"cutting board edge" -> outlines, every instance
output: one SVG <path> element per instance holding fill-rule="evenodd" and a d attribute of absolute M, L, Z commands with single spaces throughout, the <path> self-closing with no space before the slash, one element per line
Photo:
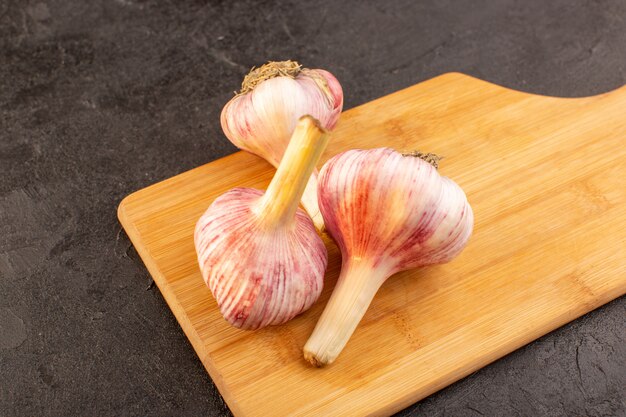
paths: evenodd
<path fill-rule="evenodd" d="M 508 92 L 525 96 L 543 99 L 556 100 L 567 102 L 578 102 L 587 100 L 600 98 L 614 93 L 620 90 L 626 91 L 626 83 L 622 85 L 609 90 L 589 95 L 572 97 L 550 95 L 524 91 L 510 87 L 472 75 L 466 74 L 459 71 L 449 71 L 438 75 L 427 80 L 419 81 L 415 84 L 401 89 L 355 107 L 356 108 L 374 101 L 385 98 L 389 96 L 424 84 L 436 80 L 439 82 L 443 79 L 448 78 L 461 78 L 474 83 L 486 85 L 493 89 L 494 88 L 504 90 Z"/>
<path fill-rule="evenodd" d="M 158 267 L 149 254 L 149 252 L 143 244 L 140 236 L 133 222 L 132 217 L 127 212 L 126 206 L 138 193 L 151 187 L 158 185 L 168 180 L 164 180 L 134 192 L 124 197 L 118 206 L 117 213 L 118 219 L 157 286 L 160 292 L 184 333 L 190 342 L 195 352 L 231 411 L 237 417 L 242 417 L 246 415 L 240 408 L 238 402 L 231 393 L 221 375 L 219 371 L 213 367 L 211 362 L 207 357 L 211 355 L 205 348 L 199 336 L 193 327 L 189 322 L 180 305 L 174 292 L 169 290 L 166 280 Z"/>
<path fill-rule="evenodd" d="M 555 331 L 590 313 L 607 304 L 618 299 L 626 294 L 626 283 L 622 289 L 618 289 L 615 294 L 612 294 L 592 305 L 581 305 L 580 311 L 569 311 L 563 314 L 552 322 L 544 326 L 535 328 L 536 332 L 531 335 L 527 333 L 516 339 L 511 340 L 499 350 L 492 352 L 482 360 L 467 367 L 467 369 L 459 368 L 459 370 L 442 376 L 441 381 L 432 385 L 421 392 L 417 391 L 406 395 L 401 399 L 384 407 L 382 407 L 373 414 L 375 416 L 388 416 L 403 410 L 412 405 L 424 399 L 482 369 L 489 365 L 498 361 L 532 343 L 537 341 Z"/>

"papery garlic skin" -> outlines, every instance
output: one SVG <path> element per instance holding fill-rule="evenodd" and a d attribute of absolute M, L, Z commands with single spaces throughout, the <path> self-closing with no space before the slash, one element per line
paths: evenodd
<path fill-rule="evenodd" d="M 236 188 L 217 198 L 197 223 L 195 234 L 195 243 L 203 277 L 217 302 L 222 314 L 231 325 L 243 329 L 256 329 L 270 325 L 282 324 L 309 308 L 319 298 L 323 285 L 323 278 L 327 262 L 327 251 L 309 216 L 302 210 L 298 208 L 293 226 L 276 230 L 266 234 L 258 231 L 265 226 L 253 211 L 260 203 L 264 192 L 254 189 Z"/>
<path fill-rule="evenodd" d="M 218 197 L 197 222 L 194 235 L 194 240 L 200 268 L 203 278 L 216 300 L 222 314 L 229 323 L 241 329 L 256 329 L 269 325 L 282 324 L 309 308 L 317 299 L 321 293 L 327 261 L 327 250 L 307 213 L 298 206 L 308 180 L 328 141 L 326 133 L 312 117 L 306 115 L 298 121 L 285 154 L 266 192 L 248 188 L 235 188 Z"/>
<path fill-rule="evenodd" d="M 292 61 L 271 62 L 255 71 L 262 70 L 268 66 L 278 67 L 283 75 L 279 75 L 260 81 L 250 89 L 244 84 L 242 90 L 247 92 L 236 96 L 226 104 L 221 113 L 221 125 L 226 136 L 237 147 L 260 156 L 276 167 L 278 167 L 298 119 L 304 115 L 310 115 L 319 121 L 322 127 L 327 130 L 333 130 L 340 116 L 343 105 L 343 91 L 337 79 L 329 72 L 319 69 L 300 69 L 298 64 Z M 302 204 L 314 221 L 320 231 L 323 227 L 323 221 L 317 205 L 317 171 L 314 171 L 302 198 Z"/>
<path fill-rule="evenodd" d="M 390 148 L 380 148 L 368 150 L 350 150 L 332 158 L 324 165 L 319 180 L 319 203 L 328 231 L 348 258 L 358 257 L 388 264 L 392 273 L 427 265 L 448 262 L 459 254 L 466 245 L 473 228 L 473 214 L 462 189 L 454 181 L 440 175 L 432 165 L 417 157 L 402 154 Z"/>
<path fill-rule="evenodd" d="M 458 255 L 468 242 L 473 226 L 473 213 L 462 189 L 450 179 L 441 176 L 433 165 L 415 156 L 402 154 L 388 148 L 347 151 L 330 159 L 321 170 L 318 187 L 319 204 L 328 231 L 337 243 L 342 253 L 342 269 L 335 289 L 312 335 L 304 348 L 305 358 L 314 365 L 321 366 L 332 363 L 344 347 L 382 283 L 393 274 L 405 270 L 428 265 L 448 262 Z"/>

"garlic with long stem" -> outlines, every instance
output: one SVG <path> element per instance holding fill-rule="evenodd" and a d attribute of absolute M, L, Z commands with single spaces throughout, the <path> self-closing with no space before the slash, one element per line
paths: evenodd
<path fill-rule="evenodd" d="M 221 112 L 221 125 L 226 136 L 237 147 L 260 156 L 277 168 L 281 160 L 297 121 L 302 115 L 310 115 L 318 120 L 323 128 L 327 130 L 333 129 L 339 118 L 343 105 L 343 94 L 340 84 L 334 76 L 325 70 L 301 68 L 299 63 L 292 61 L 268 63 L 251 71 L 244 79 L 240 93 L 227 103 Z M 314 170 L 302 198 L 302 204 L 312 218 L 318 229 L 323 230 L 323 222 L 317 203 L 317 171 Z"/>
<path fill-rule="evenodd" d="M 422 266 L 448 262 L 461 252 L 471 235 L 473 224 L 473 214 L 462 189 L 450 179 L 440 176 L 435 166 L 438 161 L 432 154 L 401 154 L 389 148 L 345 151 L 328 161 L 321 170 L 318 187 L 320 208 L 328 231 L 336 241 L 342 253 L 342 267 L 337 284 L 323 313 L 304 348 L 304 357 L 315 366 L 322 366 L 333 362 L 347 343 L 381 285 L 394 273 Z"/>
<path fill-rule="evenodd" d="M 327 261 L 327 251 L 310 218 L 298 205 L 308 180 L 328 141 L 327 135 L 314 118 L 306 116 L 301 118 L 296 126 L 284 156 L 266 192 L 249 188 L 235 188 L 218 197 L 199 220 L 196 225 L 194 239 L 202 276 L 217 302 L 223 316 L 233 326 L 244 329 L 257 329 L 264 326 L 284 323 L 309 308 L 317 299 L 321 293 Z"/>

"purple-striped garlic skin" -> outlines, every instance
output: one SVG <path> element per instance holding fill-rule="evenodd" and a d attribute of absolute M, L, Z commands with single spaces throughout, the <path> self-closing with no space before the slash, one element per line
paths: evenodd
<path fill-rule="evenodd" d="M 317 120 L 307 115 L 299 118 L 284 155 L 273 178 L 265 192 L 247 188 L 232 189 L 216 199 L 196 224 L 194 239 L 200 268 L 203 277 L 214 296 L 223 315 L 231 325 L 244 329 L 257 329 L 268 325 L 282 324 L 309 308 L 317 299 L 321 293 L 327 261 L 327 251 L 311 219 L 298 205 L 310 177 L 328 142 L 328 135 Z"/>
<path fill-rule="evenodd" d="M 250 87 L 246 87 L 245 80 L 242 91 L 247 91 L 236 96 L 227 103 L 221 112 L 221 125 L 226 136 L 237 147 L 262 157 L 274 166 L 278 167 L 299 118 L 304 115 L 310 115 L 319 121 L 322 128 L 332 130 L 338 121 L 343 107 L 343 91 L 338 81 L 330 72 L 320 69 L 301 69 L 298 63 L 291 61 L 271 62 L 251 72 L 262 70 L 277 69 L 274 75 L 256 77 L 257 83 Z M 323 221 L 317 205 L 317 170 L 314 170 L 302 198 L 302 204 L 313 220 L 318 229 L 323 229 Z"/>
<path fill-rule="evenodd" d="M 434 166 L 418 157 L 402 154 L 390 148 L 378 148 L 367 150 L 350 150 L 334 157 L 325 164 L 319 179 L 319 203 L 328 231 L 338 244 L 344 257 L 348 259 L 356 257 L 370 260 L 374 267 L 384 264 L 391 274 L 404 270 L 428 265 L 448 262 L 458 255 L 468 242 L 473 226 L 473 214 L 464 192 L 454 181 L 440 175 Z"/>
<path fill-rule="evenodd" d="M 440 175 L 434 166 L 417 156 L 404 155 L 388 147 L 368 150 L 351 150 L 335 156 L 324 165 L 320 173 L 318 187 L 319 204 L 327 230 L 337 243 L 342 253 L 342 269 L 335 288 L 327 305 L 304 349 L 305 359 L 316 366 L 323 366 L 335 360 L 356 328 L 380 286 L 393 274 L 405 270 L 423 266 L 448 262 L 458 255 L 467 244 L 473 228 L 473 213 L 462 189 L 451 180 Z"/>
<path fill-rule="evenodd" d="M 268 230 L 258 214 L 263 192 L 259 190 L 246 188 L 234 188 L 216 199 L 196 224 L 194 238 L 200 268 L 204 279 L 216 300 L 222 314 L 231 325 L 241 329 L 252 330 L 271 325 L 282 324 L 308 309 L 319 298 L 323 285 L 323 278 L 327 263 L 327 251 L 309 216 L 301 209 L 297 210 L 295 220 L 291 225 Z"/>

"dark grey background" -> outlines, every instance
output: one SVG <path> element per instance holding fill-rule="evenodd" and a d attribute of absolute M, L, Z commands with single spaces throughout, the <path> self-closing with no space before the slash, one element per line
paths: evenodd
<path fill-rule="evenodd" d="M 308 66 L 330 69 L 344 85 L 346 109 L 448 71 L 459 71 L 524 91 L 561 96 L 582 96 L 604 92 L 623 85 L 626 79 L 626 0 L 492 1 L 269 2 L 108 0 L 104 1 L 0 1 L 0 381 L 0 416 L 119 416 L 226 415 L 230 414 L 115 218 L 117 204 L 127 193 L 236 151 L 219 130 L 219 112 L 250 66 L 293 57 Z M 622 298 L 539 340 L 400 413 L 404 416 L 626 416 L 626 299 Z"/>

